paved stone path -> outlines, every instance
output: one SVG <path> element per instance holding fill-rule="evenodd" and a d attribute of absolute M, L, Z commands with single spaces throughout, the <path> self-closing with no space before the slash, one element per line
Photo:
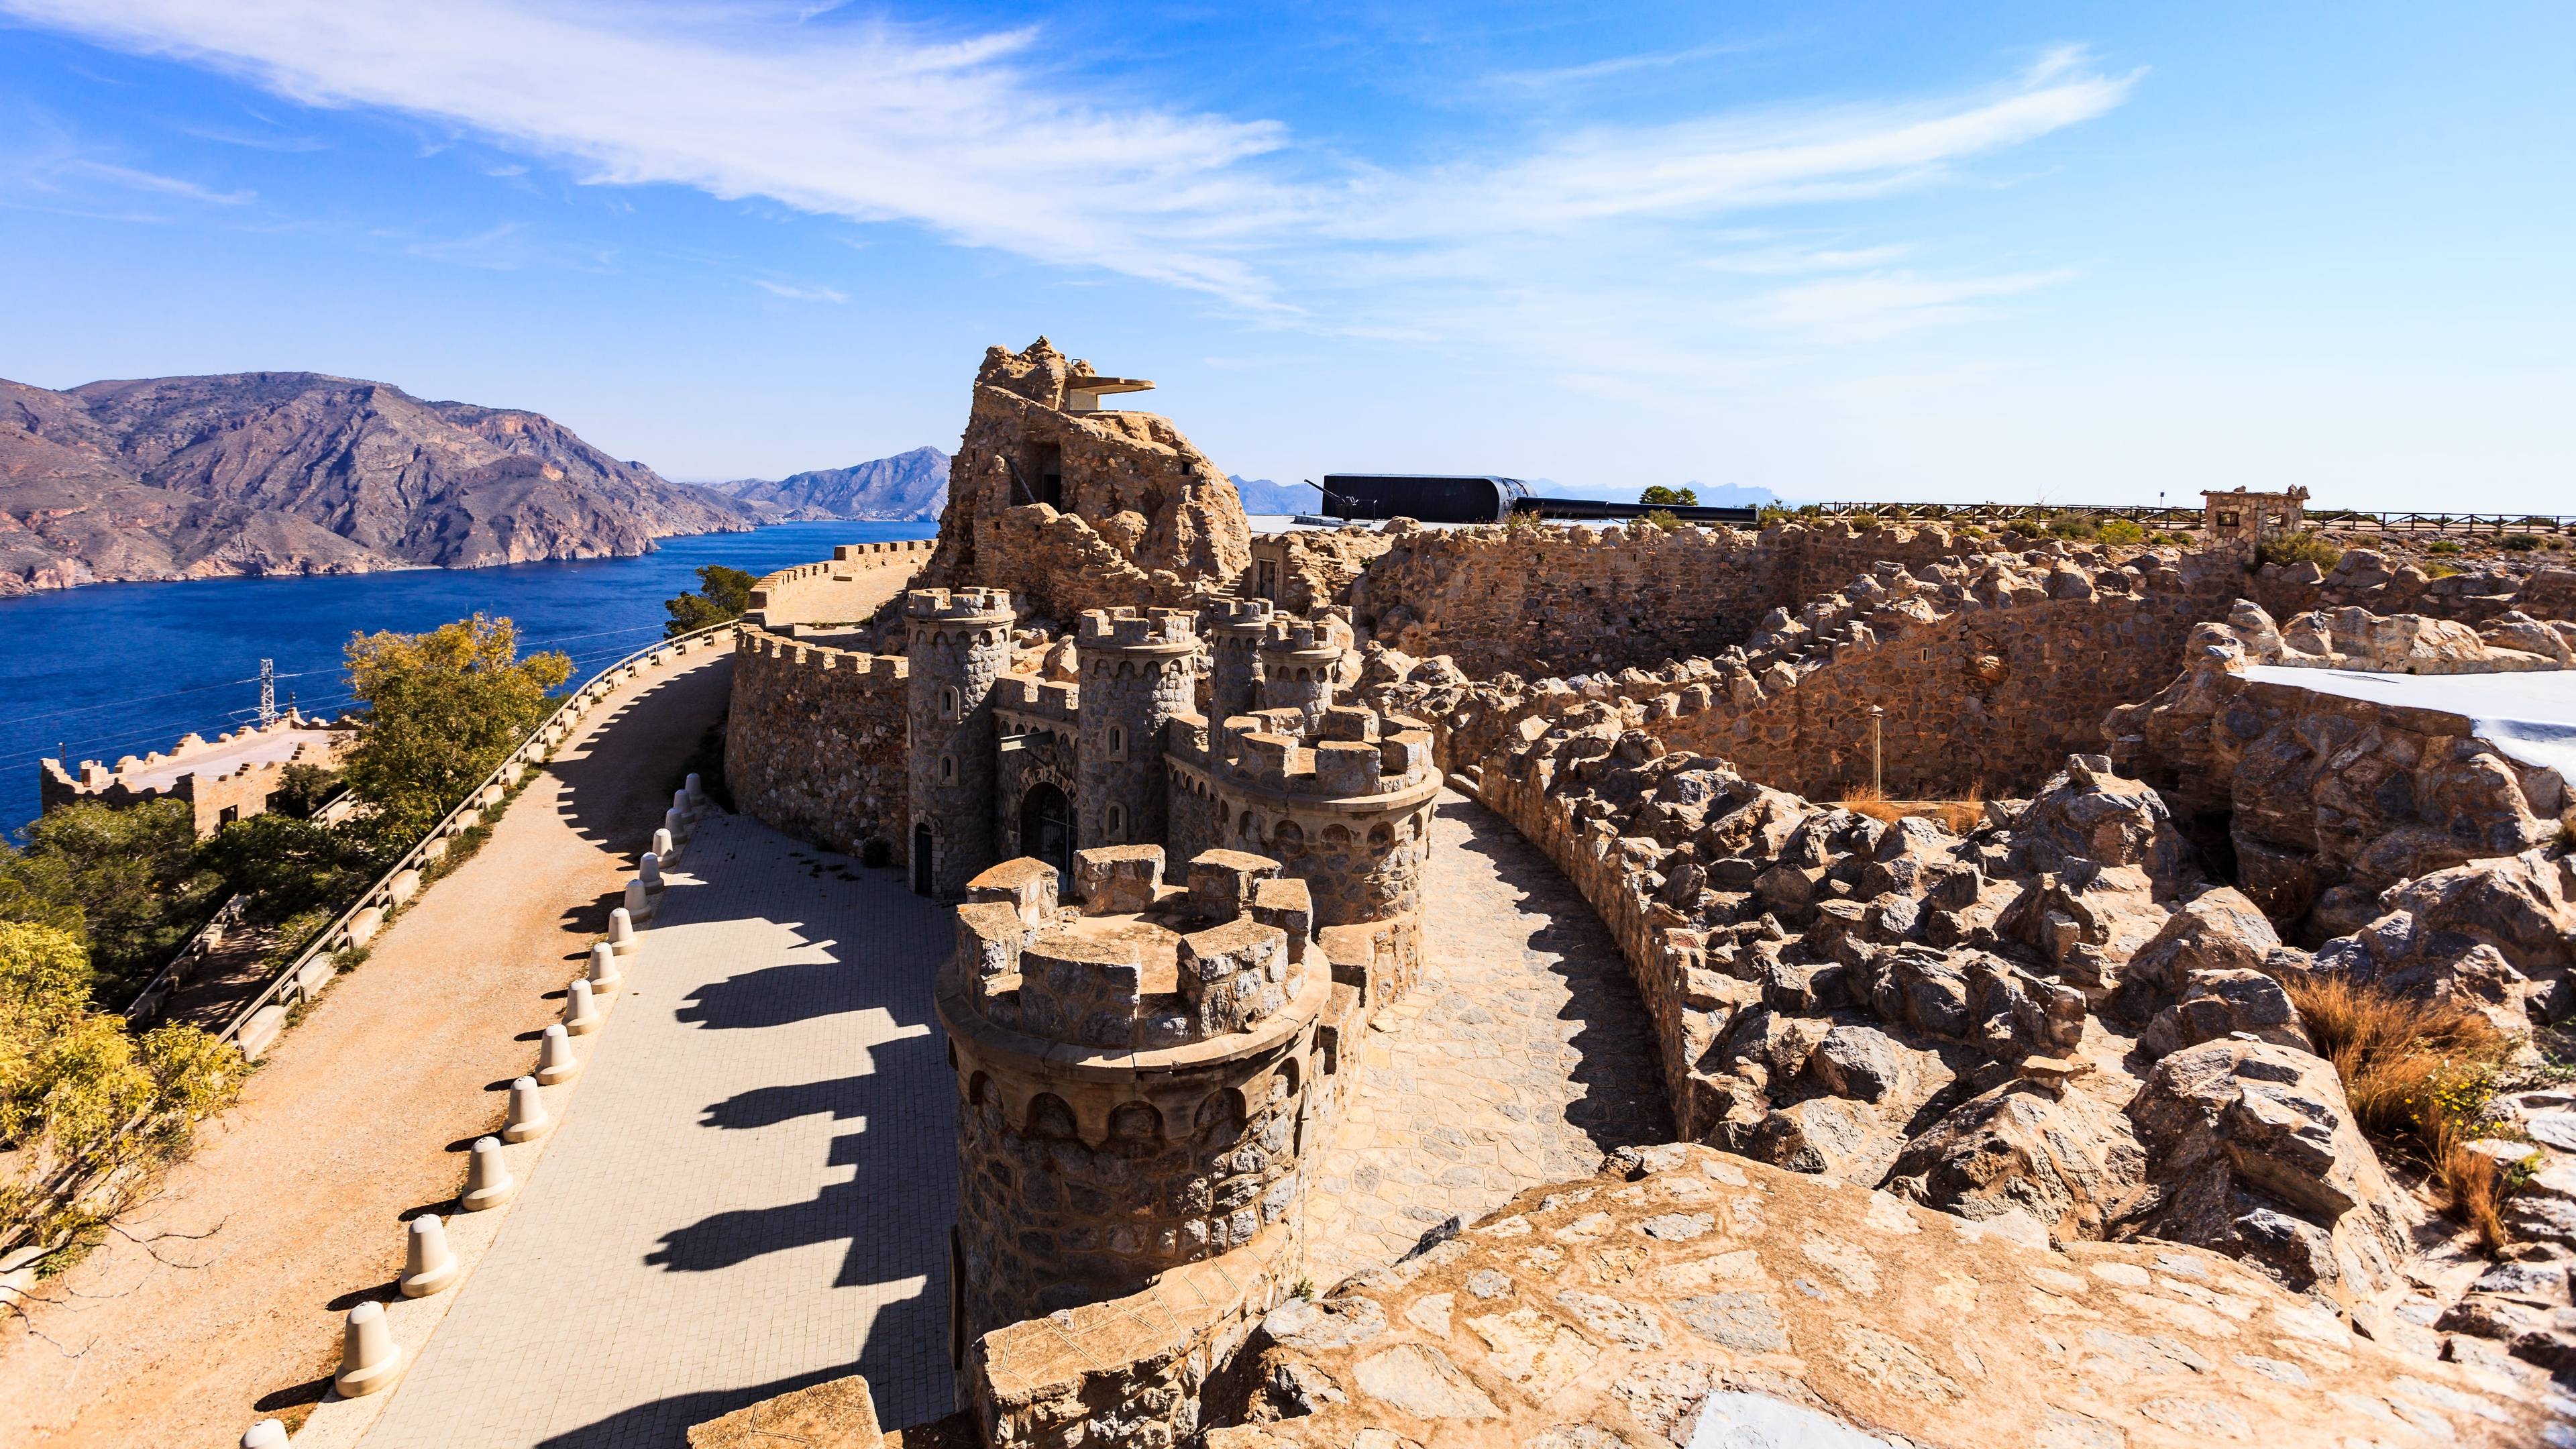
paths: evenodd
<path fill-rule="evenodd" d="M 953 939 L 950 913 L 910 894 L 899 870 L 867 870 L 738 816 L 702 824 L 630 970 L 631 995 L 618 1006 L 560 1125 L 492 1247 L 367 1441 L 368 1449 L 678 1449 L 689 1425 L 779 1393 L 856 1371 L 867 1375 L 883 1422 L 897 1427 L 937 1417 L 953 1408 L 947 1352 L 947 1230 L 954 1217 L 954 1086 L 929 1003 L 932 973 Z"/>
<path fill-rule="evenodd" d="M 507 1080 L 530 1069 L 534 1034 L 558 1013 L 558 990 L 600 930 L 688 755 L 725 704 L 731 655 L 700 652 L 624 685 L 511 805 L 480 852 L 419 898 L 373 944 L 369 961 L 335 982 L 252 1076 L 239 1107 L 205 1129 L 196 1151 L 81 1264 L 44 1285 L 25 1316 L 0 1320 L 0 1444 L 58 1449 L 231 1449 L 247 1424 L 267 1413 L 294 1419 L 321 1394 L 338 1355 L 342 1316 L 356 1300 L 386 1293 L 402 1262 L 402 1217 L 444 1204 L 459 1188 L 471 1139 L 499 1123 Z"/>
<path fill-rule="evenodd" d="M 1360 1047 L 1361 1071 L 1348 1116 L 1329 1142 L 1310 1204 L 1309 1274 L 1320 1287 L 1403 1256 L 1427 1230 L 1455 1214 L 1477 1217 L 1529 1186 L 1590 1174 L 1612 1146 L 1670 1140 L 1671 1129 L 1644 1009 L 1616 945 L 1589 906 L 1548 860 L 1487 809 L 1453 792 L 1439 798 L 1428 877 L 1425 978 L 1407 999 L 1379 1015 Z"/>

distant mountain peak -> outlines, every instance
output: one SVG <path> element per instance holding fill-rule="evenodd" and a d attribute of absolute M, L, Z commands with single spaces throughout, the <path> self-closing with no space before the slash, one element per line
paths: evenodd
<path fill-rule="evenodd" d="M 927 444 L 902 453 L 841 468 L 801 472 L 779 480 L 742 479 L 707 485 L 753 510 L 762 522 L 825 520 L 912 521 L 937 520 L 946 504 L 950 454 Z"/>

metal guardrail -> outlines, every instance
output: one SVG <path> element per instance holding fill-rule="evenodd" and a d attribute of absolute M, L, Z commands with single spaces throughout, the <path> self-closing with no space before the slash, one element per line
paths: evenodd
<path fill-rule="evenodd" d="M 2157 505 L 2089 504 L 1965 504 L 1833 502 L 1813 506 L 1829 518 L 1868 512 L 1884 518 L 1943 520 L 1983 523 L 2010 523 L 2040 516 L 2072 514 L 2100 518 L 2120 518 L 2155 527 L 2199 527 L 2205 520 L 2203 509 Z M 2422 512 L 2308 508 L 2302 515 L 2308 525 L 2365 531 L 2439 534 L 2576 533 L 2576 515 Z"/>
<path fill-rule="evenodd" d="M 237 893 L 227 899 L 136 996 L 122 1014 L 130 1029 L 142 1029 L 156 1021 L 171 995 L 184 984 L 194 965 L 203 961 L 243 919 L 249 896 Z"/>
<path fill-rule="evenodd" d="M 619 674 L 629 676 L 666 655 L 686 654 L 696 642 L 733 633 L 736 621 L 730 620 L 636 650 L 597 672 L 537 727 L 447 815 L 322 931 L 216 1034 L 219 1041 L 235 1042 L 253 1017 L 264 1008 L 308 999 L 330 975 L 327 958 L 365 943 L 382 924 L 384 914 L 409 897 L 397 894 L 396 883 L 405 873 L 421 870 L 445 853 L 448 842 L 480 822 L 483 810 L 501 801 L 525 767 L 542 761 L 594 704 L 612 692 Z"/>

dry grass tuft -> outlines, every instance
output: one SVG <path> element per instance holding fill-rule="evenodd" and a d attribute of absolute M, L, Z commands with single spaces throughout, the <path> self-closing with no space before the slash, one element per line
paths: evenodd
<path fill-rule="evenodd" d="M 2401 1147 L 2421 1160 L 2444 1207 L 2471 1226 L 2491 1251 L 2507 1241 L 2500 1208 L 2514 1185 L 2493 1159 L 2467 1149 L 2493 1092 L 2495 1072 L 2511 1055 L 2515 1043 L 2484 1017 L 2463 1008 L 2405 998 L 2346 977 L 2321 975 L 2288 982 L 2290 995 L 2321 1054 L 2336 1067 L 2359 1126 L 2368 1134 Z"/>
<path fill-rule="evenodd" d="M 1954 834 L 1965 835 L 1982 824 L 1984 817 L 1982 785 L 1971 785 L 1965 796 L 1958 800 L 1943 802 L 1938 806 L 1935 813 L 1939 823 Z"/>
<path fill-rule="evenodd" d="M 1902 816 L 1902 812 L 1888 802 L 1877 787 L 1866 785 L 1856 785 L 1845 789 L 1838 803 L 1841 807 L 1884 823 L 1892 824 Z"/>

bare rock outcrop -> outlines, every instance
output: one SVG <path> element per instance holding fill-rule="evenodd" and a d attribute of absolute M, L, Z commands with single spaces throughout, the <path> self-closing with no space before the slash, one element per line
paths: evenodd
<path fill-rule="evenodd" d="M 2399 1267 L 2411 1251 L 2408 1228 L 2421 1217 L 2411 1200 L 2391 1183 L 2356 1124 L 2332 1066 L 2296 1048 L 2229 1037 L 2186 1048 L 2159 1061 L 2128 1111 L 2147 1150 L 2147 1177 L 2154 1190 L 2153 1205 L 2127 1219 L 2124 1230 L 2205 1246 L 2254 1260 L 2294 1289 L 2325 1291 L 2349 1303 L 2366 1299 L 2397 1283 Z"/>
<path fill-rule="evenodd" d="M 1183 606 L 1228 584 L 1249 565 L 1249 529 L 1232 482 L 1165 418 L 1144 412 L 1087 410 L 1083 382 L 1100 379 L 1087 362 L 1067 358 L 1043 336 L 1022 353 L 990 347 L 976 379 L 964 439 L 953 461 L 937 550 L 918 582 L 921 587 L 999 586 L 1020 595 L 1028 615 L 1067 622 L 1084 609 L 1126 606 Z"/>

